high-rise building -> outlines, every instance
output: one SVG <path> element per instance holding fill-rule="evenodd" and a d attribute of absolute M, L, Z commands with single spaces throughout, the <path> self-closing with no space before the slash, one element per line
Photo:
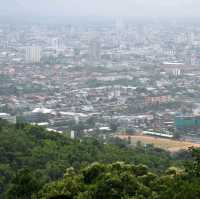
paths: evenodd
<path fill-rule="evenodd" d="M 27 47 L 26 50 L 26 61 L 29 63 L 39 63 L 41 59 L 41 48 L 39 47 L 33 46 L 29 46 L 31 47 Z"/>
<path fill-rule="evenodd" d="M 60 38 L 53 38 L 52 41 L 52 47 L 56 50 L 62 50 L 64 47 L 63 40 Z"/>
<path fill-rule="evenodd" d="M 124 31 L 125 27 L 125 26 L 124 22 L 122 18 L 117 18 L 119 19 L 116 19 L 115 23 L 115 27 L 117 32 L 120 32 Z"/>
<path fill-rule="evenodd" d="M 90 60 L 93 61 L 97 61 L 101 58 L 100 57 L 101 46 L 99 41 L 95 39 L 96 40 L 92 40 L 90 43 L 89 52 Z"/>

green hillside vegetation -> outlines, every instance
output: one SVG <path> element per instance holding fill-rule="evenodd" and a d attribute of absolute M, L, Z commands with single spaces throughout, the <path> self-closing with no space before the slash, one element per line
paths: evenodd
<path fill-rule="evenodd" d="M 57 199 L 61 198 L 70 199 L 191 199 L 200 199 L 200 186 L 199 182 L 200 178 L 196 163 L 193 166 L 191 172 L 172 167 L 167 170 L 161 175 L 157 175 L 149 171 L 148 167 L 144 165 L 140 165 L 136 166 L 131 164 L 126 164 L 122 162 L 116 162 L 118 163 L 108 164 L 95 163 L 88 166 L 77 172 L 72 168 L 67 169 L 63 178 L 63 179 L 47 184 L 46 184 L 38 194 L 37 197 L 41 199 Z"/>
<path fill-rule="evenodd" d="M 130 148 L 123 142 L 119 140 L 113 139 L 106 143 L 90 138 L 78 140 L 71 140 L 68 136 L 46 131 L 46 130 L 38 126 L 33 126 L 25 124 L 19 124 L 13 125 L 1 120 L 0 123 L 0 198 L 5 199 L 16 199 L 45 198 L 51 199 L 55 198 L 78 199 L 97 199 L 122 198 L 126 199 L 161 198 L 172 198 L 175 190 L 183 187 L 189 195 L 185 194 L 185 198 L 185 199 L 198 197 L 200 189 L 198 182 L 200 157 L 195 160 L 191 157 L 192 154 L 196 157 L 200 156 L 198 152 L 184 152 L 172 156 L 167 152 L 163 150 L 155 148 L 150 145 L 145 148 L 139 144 L 134 148 Z M 176 198 L 177 199 L 184 195 L 184 193 L 180 193 Z M 188 159 L 186 167 L 183 162 Z M 177 168 L 167 169 L 173 166 Z"/>

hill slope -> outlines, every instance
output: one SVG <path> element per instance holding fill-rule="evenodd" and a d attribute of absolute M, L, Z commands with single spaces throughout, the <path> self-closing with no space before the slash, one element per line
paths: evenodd
<path fill-rule="evenodd" d="M 4 121 L 0 121 L 0 195 L 2 199 L 12 183 L 12 179 L 15 179 L 17 173 L 24 169 L 26 169 L 32 173 L 37 179 L 41 186 L 46 183 L 62 178 L 65 172 L 67 167 L 74 167 L 75 169 L 79 169 L 89 164 L 97 161 L 101 163 L 113 163 L 117 161 L 123 161 L 130 164 L 144 164 L 148 166 L 150 170 L 159 173 L 165 170 L 172 165 L 179 164 L 179 161 L 175 161 L 170 155 L 169 153 L 163 150 L 154 148 L 151 146 L 144 148 L 138 145 L 136 148 L 129 148 L 119 140 L 113 140 L 117 144 L 102 143 L 94 139 L 72 140 L 65 135 L 56 134 L 53 132 L 48 132 L 44 129 L 38 126 L 24 125 L 12 125 Z"/>

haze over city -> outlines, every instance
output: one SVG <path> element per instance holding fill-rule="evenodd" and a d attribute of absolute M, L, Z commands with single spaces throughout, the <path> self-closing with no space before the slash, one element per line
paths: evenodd
<path fill-rule="evenodd" d="M 200 0 L 0 0 L 0 199 L 200 199 L 200 11 Z"/>
<path fill-rule="evenodd" d="M 200 16 L 199 11 L 200 2 L 197 0 L 167 0 L 169 1 L 161 0 L 98 0 L 36 0 L 1 0 L 1 8 L 0 6 L 1 15 L 14 16 L 18 15 L 33 16 L 97 16 L 123 16 L 162 17 L 174 17 L 174 16 L 183 18 L 190 17 L 195 17 Z"/>

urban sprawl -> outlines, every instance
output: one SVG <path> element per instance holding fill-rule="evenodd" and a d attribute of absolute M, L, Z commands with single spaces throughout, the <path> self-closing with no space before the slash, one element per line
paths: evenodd
<path fill-rule="evenodd" d="M 113 136 L 114 132 L 132 134 L 143 132 L 150 135 L 158 135 L 162 137 L 175 138 L 200 143 L 200 24 L 187 22 L 187 26 L 182 22 L 156 22 L 152 23 L 146 22 L 135 22 L 127 20 L 118 19 L 108 22 L 89 23 L 67 22 L 59 25 L 30 23 L 8 24 L 4 23 L 0 24 L 0 118 L 13 122 L 26 122 L 43 126 L 49 130 L 62 133 L 71 131 L 71 136 Z"/>

